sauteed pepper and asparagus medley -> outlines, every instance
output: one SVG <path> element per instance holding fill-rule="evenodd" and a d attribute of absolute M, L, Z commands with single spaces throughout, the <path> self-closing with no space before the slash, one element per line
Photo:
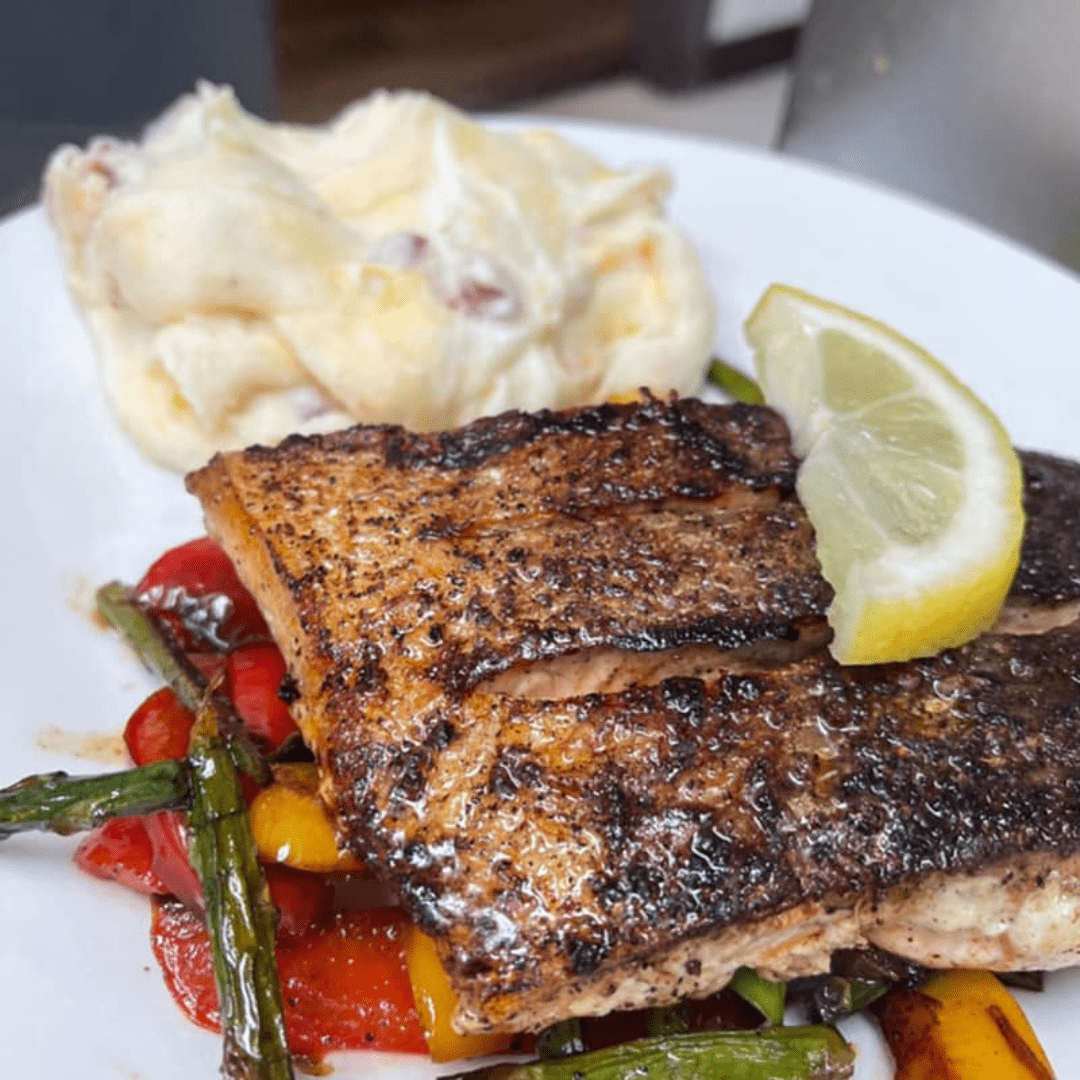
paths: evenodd
<path fill-rule="evenodd" d="M 457 1036 L 449 1025 L 452 995 L 425 936 L 393 906 L 373 904 L 359 865 L 338 851 L 311 777 L 312 765 L 287 710 L 284 666 L 256 606 L 217 545 L 200 538 L 165 554 L 132 590 L 113 582 L 98 591 L 98 611 L 167 684 L 136 709 L 123 732 L 134 769 L 86 778 L 57 773 L 29 778 L 0 793 L 1 835 L 37 828 L 63 834 L 87 831 L 74 857 L 84 871 L 152 896 L 152 942 L 167 985 L 180 1008 L 198 1025 L 223 1031 L 225 1076 L 280 1078 L 292 1075 L 294 1058 L 311 1069 L 328 1051 L 374 1049 L 429 1053 L 437 1062 L 492 1053 L 532 1053 L 532 1062 L 487 1066 L 466 1074 L 481 1080 L 561 1080 L 634 1076 L 780 1078 L 815 1080 L 851 1075 L 854 1054 L 832 1023 L 869 1006 L 881 1019 L 902 1061 L 932 1045 L 968 1040 L 981 1012 L 966 1001 L 972 986 L 1018 1045 L 1029 1047 L 1031 1077 L 1051 1076 L 1019 1008 L 993 975 L 973 973 L 935 976 L 885 953 L 854 952 L 834 958 L 834 974 L 784 985 L 742 968 L 726 990 L 705 1000 L 590 1020 L 566 1020 L 535 1037 Z M 785 1005 L 794 1002 L 812 1023 L 785 1027 Z M 937 1035 L 927 1035 L 943 1008 L 955 1014 Z M 1027 989 L 1040 984 L 1038 976 L 1016 977 Z M 288 835 L 289 851 L 276 844 Z"/>
<path fill-rule="evenodd" d="M 492 1054 L 517 1054 L 518 1060 L 456 1074 L 486 1080 L 652 1077 L 726 1077 L 822 1080 L 853 1075 L 855 1053 L 833 1024 L 853 1012 L 869 1009 L 882 1025 L 902 1078 L 1053 1077 L 1044 1053 L 1002 980 L 985 972 L 955 971 L 934 974 L 879 949 L 838 950 L 827 975 L 776 983 L 742 967 L 723 991 L 697 1001 L 556 1023 L 537 1035 L 458 1035 L 450 1024 L 456 998 L 429 937 L 371 883 L 356 855 L 341 852 L 319 795 L 317 770 L 288 709 L 297 691 L 258 607 L 220 547 L 205 537 L 168 552 L 131 588 L 109 583 L 97 592 L 98 612 L 166 684 L 135 710 L 123 732 L 134 768 L 105 776 L 73 777 L 60 773 L 28 778 L 0 793 L 0 836 L 37 828 L 63 834 L 86 831 L 75 855 L 80 868 L 151 896 L 153 950 L 176 1003 L 197 1025 L 222 1030 L 224 1075 L 278 1079 L 293 1075 L 294 1063 L 315 1070 L 328 1051 L 373 1049 L 428 1053 L 438 1062 Z M 752 393 L 716 364 L 710 375 L 732 393 Z M 1039 975 L 1017 976 L 1027 989 L 1040 985 Z"/>
<path fill-rule="evenodd" d="M 167 684 L 136 709 L 123 732 L 135 768 L 102 776 L 72 777 L 61 772 L 28 778 L 0 793 L 0 831 L 5 837 L 32 828 L 63 834 L 88 831 L 74 857 L 83 870 L 153 896 L 152 945 L 176 1003 L 198 1024 L 223 1031 L 225 1076 L 278 1078 L 292 1075 L 293 1057 L 312 1067 L 331 1049 L 375 1049 L 430 1053 L 438 1061 L 493 1053 L 536 1052 L 536 1062 L 476 1069 L 476 1078 L 617 1077 L 650 1066 L 678 1076 L 721 1076 L 817 1078 L 849 1076 L 853 1053 L 829 1022 L 887 991 L 886 968 L 876 978 L 835 976 L 800 988 L 819 1024 L 784 1027 L 785 987 L 742 970 L 729 989 L 713 999 L 593 1021 L 568 1021 L 533 1037 L 455 1036 L 448 1023 L 452 997 L 425 938 L 394 906 L 370 905 L 356 861 L 338 852 L 309 774 L 312 767 L 282 698 L 283 665 L 256 607 L 217 545 L 200 538 L 165 554 L 132 590 L 114 582 L 98 590 L 98 611 Z M 274 846 L 287 829 L 290 851 Z"/>

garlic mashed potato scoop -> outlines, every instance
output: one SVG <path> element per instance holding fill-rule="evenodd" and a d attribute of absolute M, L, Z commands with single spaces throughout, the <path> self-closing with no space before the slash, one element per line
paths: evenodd
<path fill-rule="evenodd" d="M 596 402 L 643 386 L 691 393 L 699 386 L 713 341 L 713 304 L 693 246 L 663 217 L 670 177 L 656 168 L 612 169 L 557 134 L 540 131 L 495 132 L 422 93 L 378 93 L 319 129 L 264 122 L 242 111 L 230 89 L 202 84 L 149 127 L 140 145 L 99 137 L 84 150 L 68 145 L 55 151 L 44 174 L 44 202 L 62 247 L 70 288 L 101 360 L 104 386 L 121 424 L 141 449 L 161 464 L 183 471 L 200 465 L 215 452 L 361 422 L 396 422 L 415 429 L 450 427 L 505 408 L 533 409 Z"/>

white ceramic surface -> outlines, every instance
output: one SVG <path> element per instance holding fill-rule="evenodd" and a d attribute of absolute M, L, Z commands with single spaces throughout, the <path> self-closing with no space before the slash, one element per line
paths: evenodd
<path fill-rule="evenodd" d="M 749 360 L 739 325 L 765 284 L 787 281 L 885 319 L 931 350 L 969 382 L 1004 419 L 1017 444 L 1080 457 L 1077 321 L 1080 281 L 999 239 L 911 201 L 773 156 L 687 138 L 581 125 L 561 128 L 613 162 L 662 162 L 675 174 L 672 214 L 696 239 L 719 303 L 719 354 L 744 365 Z M 0 711 L 5 779 L 43 770 L 97 771 L 102 765 L 41 747 L 49 727 L 72 733 L 117 733 L 126 715 L 153 684 L 116 641 L 93 626 L 88 615 L 91 586 L 112 577 L 133 578 L 163 548 L 199 532 L 199 512 L 177 477 L 151 466 L 120 436 L 101 397 L 89 346 L 65 292 L 56 253 L 42 214 L 36 208 L 0 223 L 0 505 L 7 507 L 0 589 L 5 611 L 0 667 Z M 186 1080 L 217 1075 L 218 1039 L 187 1024 L 167 997 L 149 950 L 147 903 L 121 889 L 83 877 L 69 863 L 72 842 L 21 836 L 0 846 L 0 1074 L 13 1080 Z M 1080 1075 L 1074 1016 L 1080 997 L 1080 971 L 1054 975 L 1045 994 L 1024 996 L 1025 1006 L 1062 1078 Z M 334 1059 L 338 1080 L 373 1076 L 417 1079 L 445 1072 L 411 1059 L 357 1054 Z M 886 1080 L 891 1068 L 868 1024 L 851 1026 L 862 1045 L 859 1080 Z"/>

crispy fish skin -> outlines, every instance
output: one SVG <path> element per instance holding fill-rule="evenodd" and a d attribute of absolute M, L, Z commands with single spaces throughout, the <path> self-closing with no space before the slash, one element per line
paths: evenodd
<path fill-rule="evenodd" d="M 1042 639 L 995 635 L 927 662 L 849 671 L 818 655 L 779 670 L 767 649 L 819 627 L 831 594 L 812 555 L 812 532 L 792 494 L 795 468 L 782 422 L 770 410 L 651 400 L 639 405 L 493 418 L 445 435 L 416 436 L 395 428 L 366 428 L 218 457 L 188 480 L 217 536 L 258 600 L 299 684 L 298 718 L 318 757 L 341 840 L 398 889 L 410 914 L 435 936 L 458 995 L 461 1030 L 535 1029 L 555 1020 L 712 992 L 745 962 L 781 977 L 826 970 L 832 949 L 875 943 L 930 965 L 1001 958 L 1004 968 L 1074 963 L 1080 940 L 1080 829 L 1075 788 L 1080 629 L 1055 631 Z M 1051 568 L 1057 550 L 1009 598 L 1017 611 L 1070 602 Z M 1027 468 L 1031 515 L 1080 506 L 1080 486 L 1054 494 L 1062 475 Z M 1042 885 L 1058 921 L 1028 913 L 1026 897 Z M 602 657 L 607 666 L 590 693 L 586 670 Z M 625 674 L 619 652 L 651 658 Z M 1035 927 L 988 938 L 980 926 Z M 1031 532 L 1024 558 L 1046 545 Z"/>
<path fill-rule="evenodd" d="M 941 955 L 897 939 L 887 908 L 933 874 L 954 882 L 1038 854 L 1066 858 L 1080 854 L 1080 633 L 1070 627 L 1041 636 L 989 636 L 933 659 L 886 667 L 842 668 L 822 654 L 786 668 L 703 681 L 677 678 L 615 694 L 544 702 L 478 695 L 434 718 L 427 742 L 391 751 L 354 728 L 336 730 L 328 762 L 346 835 L 370 837 L 414 918 L 445 945 L 442 955 L 459 996 L 463 1027 L 529 1027 L 626 1003 L 626 980 L 638 981 L 636 1005 L 718 990 L 733 970 L 709 959 L 726 931 L 743 935 L 745 958 L 781 932 L 827 941 L 830 948 L 863 946 L 871 936 L 932 967 Z M 775 974 L 801 974 L 807 956 L 759 958 Z M 1075 961 L 1080 934 L 1066 926 L 1062 962 Z M 1012 963 L 1046 965 L 1047 958 L 1013 949 Z M 977 936 L 985 911 L 975 908 L 964 931 Z M 854 913 L 878 905 L 877 924 Z M 683 970 L 672 973 L 670 958 L 684 955 Z"/>
<path fill-rule="evenodd" d="M 795 469 L 785 425 L 769 409 L 652 400 L 638 404 L 529 415 L 513 412 L 442 435 L 413 435 L 398 428 L 356 428 L 336 435 L 289 439 L 280 447 L 219 456 L 187 481 L 203 503 L 210 532 L 219 538 L 258 600 L 299 684 L 298 719 L 315 751 L 337 726 L 360 723 L 391 744 L 424 738 L 426 713 L 517 663 L 605 645 L 646 652 L 700 642 L 733 649 L 775 639 L 796 640 L 806 624 L 821 624 L 832 591 L 820 577 L 806 515 L 792 498 Z"/>
<path fill-rule="evenodd" d="M 1019 451 L 1023 471 L 1026 524 L 1019 567 L 995 630 L 1006 633 L 1042 633 L 1055 627 L 1067 625 L 1080 618 L 1080 463 L 1033 451 Z"/>
<path fill-rule="evenodd" d="M 1022 451 L 1020 457 L 1024 479 L 1024 505 L 1027 521 L 1022 550 L 1021 563 L 1010 592 L 1010 598 L 1042 604 L 1080 600 L 1080 463 L 1038 452 Z"/>
<path fill-rule="evenodd" d="M 808 520 L 793 496 L 795 466 L 784 421 L 767 409 L 651 399 L 642 403 L 533 415 L 511 413 L 442 435 L 416 436 L 396 428 L 358 428 L 336 435 L 287 440 L 281 447 L 220 456 L 187 480 L 204 505 L 209 532 L 220 540 L 269 621 L 301 692 L 293 710 L 321 764 L 326 799 L 337 817 L 340 839 L 389 882 L 399 881 L 396 810 L 402 799 L 421 798 L 429 765 L 417 747 L 437 758 L 454 746 L 452 714 L 485 682 L 520 663 L 605 648 L 644 653 L 706 646 L 719 650 L 798 642 L 806 627 L 820 627 L 832 592 L 819 574 Z"/>

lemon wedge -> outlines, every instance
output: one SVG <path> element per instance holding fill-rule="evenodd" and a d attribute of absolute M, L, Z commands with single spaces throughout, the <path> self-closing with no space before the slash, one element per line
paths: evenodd
<path fill-rule="evenodd" d="M 841 663 L 858 664 L 896 661 L 933 654 L 971 639 L 994 624 L 1018 566 L 1023 528 L 1021 468 L 1005 429 L 988 407 L 927 352 L 884 324 L 786 285 L 767 288 L 745 325 L 766 401 L 783 415 L 791 430 L 796 454 L 802 459 L 796 489 L 816 531 L 818 558 L 836 596 L 827 616 L 834 631 L 832 652 Z"/>

